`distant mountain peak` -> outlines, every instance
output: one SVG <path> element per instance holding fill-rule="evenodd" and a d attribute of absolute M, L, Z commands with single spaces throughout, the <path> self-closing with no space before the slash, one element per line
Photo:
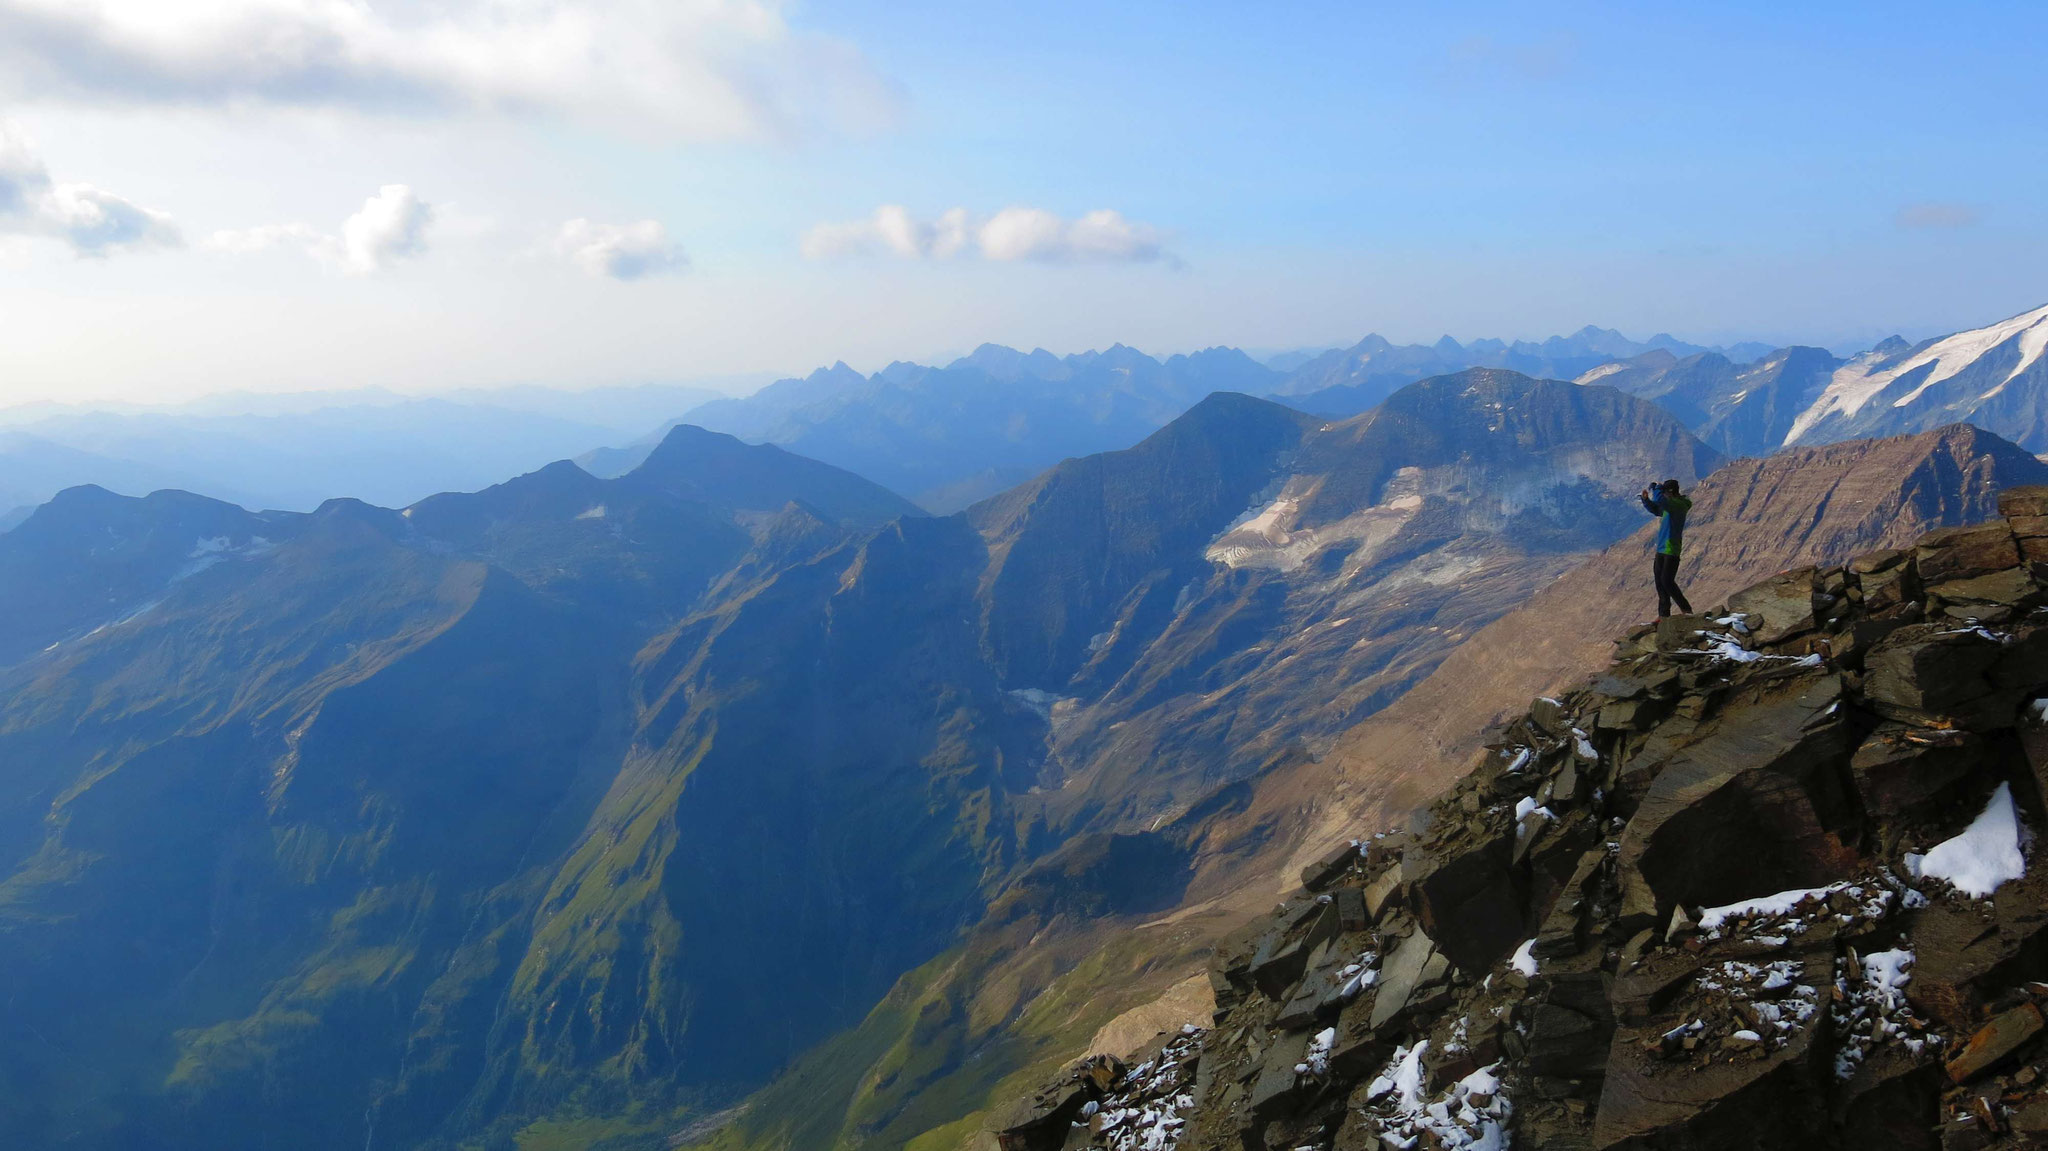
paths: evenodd
<path fill-rule="evenodd" d="M 984 342 L 971 353 L 948 364 L 946 370 L 975 369 L 1001 380 L 1012 381 L 1029 378 L 1046 379 L 1062 379 L 1070 374 L 1067 364 L 1043 348 L 1036 348 L 1027 353 L 1008 346 Z"/>
<path fill-rule="evenodd" d="M 748 444 L 735 437 L 689 424 L 677 424 L 639 466 L 618 482 L 653 487 L 727 512 L 775 512 L 795 500 L 845 524 L 877 524 L 903 516 L 923 516 L 922 510 L 888 490 L 849 471 L 796 454 L 772 444 Z"/>

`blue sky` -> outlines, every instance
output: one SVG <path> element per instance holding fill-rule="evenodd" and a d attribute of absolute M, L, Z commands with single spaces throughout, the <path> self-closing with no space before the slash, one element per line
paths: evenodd
<path fill-rule="evenodd" d="M 571 385 L 797 370 L 843 357 L 861 367 L 963 351 L 986 339 L 1070 351 L 1120 340 L 1163 353 L 1223 342 L 1265 348 L 1346 343 L 1373 329 L 1397 339 L 1542 336 L 1588 323 L 1706 341 L 1845 342 L 1973 327 L 2048 301 L 2048 118 L 2041 115 L 2038 63 L 2048 42 L 2038 11 L 2015 5 L 1653 5 L 1042 4 L 483 0 L 342 5 L 310 0 L 0 0 L 0 219 L 0 399 L 170 399 L 221 388 L 290 389 L 374 384 L 410 390 L 522 381 Z"/>

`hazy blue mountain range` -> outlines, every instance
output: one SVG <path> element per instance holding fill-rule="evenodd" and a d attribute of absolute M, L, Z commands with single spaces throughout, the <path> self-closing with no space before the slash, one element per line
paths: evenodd
<path fill-rule="evenodd" d="M 183 488 L 252 507 L 307 511 L 331 497 L 345 496 L 385 505 L 404 505 L 437 492 L 472 490 L 623 437 L 639 435 L 713 394 L 697 388 L 651 385 L 576 392 L 541 388 L 473 389 L 424 400 L 377 391 L 213 396 L 178 407 L 100 411 L 48 406 L 0 413 L 0 518 L 0 528 L 64 488 L 89 483 L 137 497 L 160 488 Z"/>
<path fill-rule="evenodd" d="M 1597 366 L 1653 352 L 1684 356 L 1713 352 L 1742 363 L 1766 354 L 1772 349 L 1762 344 L 1743 344 L 1720 350 L 1687 344 L 1661 333 L 1640 344 L 1612 330 L 1588 326 L 1569 336 L 1552 337 L 1541 342 L 1482 339 L 1463 344 L 1446 335 L 1432 345 L 1394 345 L 1378 335 L 1369 335 L 1349 349 L 1333 349 L 1293 368 L 1273 393 L 1304 410 L 1327 415 L 1352 415 L 1372 407 L 1396 389 L 1418 380 L 1474 367 L 1503 368 L 1539 378 L 1570 379 Z"/>
<path fill-rule="evenodd" d="M 934 511 L 949 512 L 1021 482 L 1063 458 L 1126 447 L 1156 430 L 1213 391 L 1267 392 L 1282 378 L 1235 349 L 1219 348 L 1158 360 L 1123 345 L 1065 357 L 988 345 L 941 368 L 899 362 L 867 377 L 840 362 L 803 378 L 777 382 L 746 398 L 714 400 L 685 414 L 684 420 L 756 442 L 769 442 L 856 471 Z M 594 453 L 580 462 L 601 474 L 632 466 L 638 456 L 629 451 Z"/>
<path fill-rule="evenodd" d="M 563 462 L 475 493 L 437 496 L 396 511 L 339 499 L 308 513 L 254 512 L 198 496 L 70 489 L 0 539 L 0 597 L 17 606 L 0 638 L 0 976 L 14 992 L 0 1021 L 0 1126 L 32 1145 L 90 1148 L 422 1148 L 567 1138 L 654 1147 L 870 1014 L 898 981 L 981 925 L 1170 904 L 1184 881 L 1181 848 L 1147 844 L 1139 874 L 1084 865 L 1163 819 L 1198 827 L 1218 790 L 1383 706 L 1466 635 L 1639 522 L 1622 491 L 1644 473 L 1702 475 L 1719 458 L 1660 408 L 1617 391 L 1480 370 L 1413 386 L 1373 413 L 1334 423 L 1243 394 L 1213 394 L 1131 449 L 1074 459 L 964 514 L 935 518 L 849 471 L 693 427 L 675 428 L 635 471 L 606 480 Z M 865 1081 L 886 1102 L 965 1056 L 910 1044 L 895 1075 Z M 837 1123 L 852 1099 L 842 1093 L 786 1117 Z"/>
<path fill-rule="evenodd" d="M 1064 458 L 1125 447 L 1214 390 L 1273 396 L 1301 411 L 1334 418 L 1360 414 L 1403 385 L 1477 366 L 1503 368 L 1542 378 L 1571 378 L 1592 367 L 1663 348 L 1687 354 L 1707 351 L 1661 335 L 1639 344 L 1609 330 L 1588 327 L 1573 335 L 1538 342 L 1480 340 L 1464 346 L 1447 337 L 1433 345 L 1394 346 L 1375 334 L 1348 349 L 1281 355 L 1284 372 L 1227 346 L 1160 360 L 1124 346 L 1064 357 L 989 345 L 941 368 L 898 362 L 868 377 L 842 363 L 771 385 L 748 397 L 715 400 L 685 414 L 681 419 L 756 442 L 772 442 L 860 473 L 936 512 L 949 512 L 1018 483 Z M 635 464 L 653 437 L 633 446 L 591 452 L 578 460 L 596 474 L 619 474 Z M 1763 354 L 1762 345 L 1743 345 L 1729 355 Z"/>

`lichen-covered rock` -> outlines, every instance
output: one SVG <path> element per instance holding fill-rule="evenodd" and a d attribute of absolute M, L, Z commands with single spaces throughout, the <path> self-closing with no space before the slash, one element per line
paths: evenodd
<path fill-rule="evenodd" d="M 1051 1146 L 1050 1115 L 1066 1115 L 1060 1147 L 1158 1151 L 1383 1151 L 1387 1148 L 1939 1148 L 2048 1146 L 2048 872 L 2028 857 L 2048 815 L 2048 689 L 2048 487 L 2006 493 L 2000 505 L 2013 520 L 1931 533 L 1915 546 L 1779 576 L 1732 596 L 1726 608 L 1636 629 L 1617 644 L 1613 665 L 1498 727 L 1487 754 L 1407 832 L 1351 839 L 1303 872 L 1304 891 L 1216 951 L 1217 1025 L 1179 1037 L 1175 1066 L 1200 1065 L 1187 1090 L 1158 1088 L 1160 1061 L 1099 1088 L 1066 1078 L 1001 1137 L 1006 1148 Z M 1119 1092 L 1147 1099 L 1144 1123 L 1102 1120 Z M 2028 540 L 2042 540 L 2042 571 L 2023 552 Z"/>

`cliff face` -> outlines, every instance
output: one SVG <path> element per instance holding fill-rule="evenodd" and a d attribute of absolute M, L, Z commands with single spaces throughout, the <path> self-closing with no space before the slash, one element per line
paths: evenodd
<path fill-rule="evenodd" d="M 1303 872 L 1303 889 L 1219 946 L 1209 974 L 1218 1002 L 1213 1025 L 1163 1037 L 1129 1059 L 1094 1057 L 1018 1108 L 999 1138 L 1009 1151 L 1086 1147 L 1361 1149 L 1426 1147 L 1752 1148 L 2030 1146 L 2047 1132 L 2048 877 L 2029 856 L 2048 806 L 2048 487 L 2004 491 L 1996 521 L 1928 533 L 1908 548 L 1867 553 L 1839 567 L 1794 569 L 1732 593 L 1716 611 L 1628 629 L 1604 670 L 1496 728 L 1473 769 L 1409 828 L 1351 840 Z"/>

